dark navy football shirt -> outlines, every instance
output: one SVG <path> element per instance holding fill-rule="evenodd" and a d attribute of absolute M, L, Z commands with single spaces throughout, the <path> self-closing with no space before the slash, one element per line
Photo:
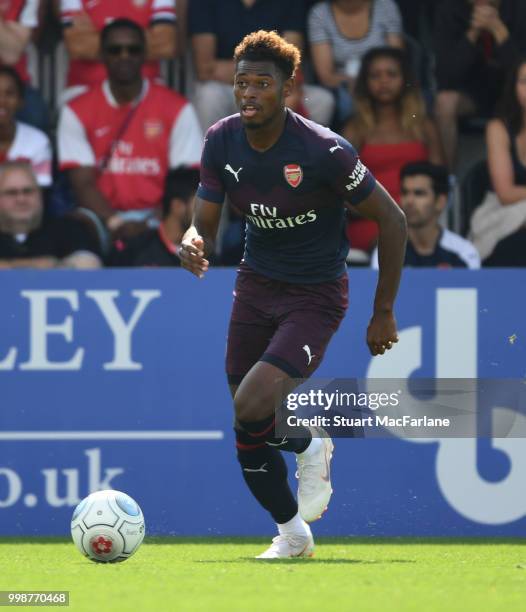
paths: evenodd
<path fill-rule="evenodd" d="M 264 153 L 256 151 L 249 145 L 239 114 L 222 119 L 207 131 L 201 164 L 201 180 L 197 193 L 198 197 L 222 205 L 226 194 L 235 207 L 245 214 L 247 228 L 244 260 L 253 270 L 268 277 L 294 283 L 317 283 L 334 280 L 345 272 L 345 261 L 349 246 L 344 232 L 345 218 L 345 202 L 357 205 L 370 195 L 376 181 L 359 159 L 355 150 L 346 140 L 332 131 L 302 117 L 287 109 L 285 128 L 278 141 Z"/>

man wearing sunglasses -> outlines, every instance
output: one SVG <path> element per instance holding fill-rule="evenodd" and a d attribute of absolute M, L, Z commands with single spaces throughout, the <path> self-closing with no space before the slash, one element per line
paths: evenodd
<path fill-rule="evenodd" d="M 146 38 L 144 31 L 134 22 L 119 18 L 106 26 L 101 34 L 101 51 L 108 77 L 106 81 L 74 99 L 63 108 L 58 129 L 59 166 L 68 172 L 76 203 L 97 226 L 102 239 L 109 232 L 113 239 L 127 239 L 156 224 L 159 218 L 166 176 L 169 170 L 190 170 L 199 166 L 202 141 L 202 133 L 193 107 L 184 97 L 160 84 L 143 77 L 141 70 L 145 60 Z"/>
<path fill-rule="evenodd" d="M 103 81 L 107 75 L 100 57 L 101 45 L 101 31 L 109 22 L 122 17 L 132 20 L 145 30 L 147 42 L 147 60 L 143 68 L 144 77 L 159 78 L 159 60 L 171 59 L 175 56 L 177 47 L 177 37 L 175 7 L 175 0 L 104 0 L 100 1 L 86 0 L 60 0 L 60 17 L 63 27 L 64 42 L 70 59 L 67 81 L 67 89 L 62 96 L 63 103 Z"/>
<path fill-rule="evenodd" d="M 57 219 L 45 219 L 43 215 L 43 204 L 41 191 L 29 163 L 22 161 L 7 161 L 0 165 L 0 269 L 21 268 L 31 268 L 46 269 L 59 267 L 64 268 L 91 269 L 100 267 L 101 263 L 96 253 L 96 240 L 91 235 L 86 225 L 79 220 L 67 216 Z"/>

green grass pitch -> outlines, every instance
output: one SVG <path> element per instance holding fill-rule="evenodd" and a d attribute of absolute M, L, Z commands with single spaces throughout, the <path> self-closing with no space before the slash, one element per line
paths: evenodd
<path fill-rule="evenodd" d="M 419 611 L 526 611 L 526 544 L 519 540 L 319 539 L 314 558 L 260 562 L 252 558 L 270 544 L 268 539 L 216 539 L 148 538 L 135 556 L 122 564 L 95 564 L 82 557 L 71 542 L 63 539 L 5 539 L 0 539 L 0 590 L 70 590 L 70 610 L 131 611 L 273 611 Z"/>

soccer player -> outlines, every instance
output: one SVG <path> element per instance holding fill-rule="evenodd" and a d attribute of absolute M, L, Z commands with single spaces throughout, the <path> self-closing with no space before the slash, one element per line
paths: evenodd
<path fill-rule="evenodd" d="M 367 331 L 367 342 L 373 356 L 382 354 L 398 340 L 393 309 L 401 272 L 406 238 L 405 215 L 359 160 L 353 147 L 337 134 L 295 114 L 284 106 L 301 56 L 298 49 L 273 32 L 260 31 L 246 36 L 236 49 L 234 95 L 240 113 L 221 120 L 208 130 L 202 155 L 201 180 L 196 197 L 193 225 L 186 233 L 180 249 L 181 265 L 201 278 L 208 269 L 208 255 L 212 253 L 225 193 L 247 219 L 246 249 L 237 277 L 227 345 L 226 368 L 235 408 L 237 453 L 245 481 L 254 496 L 276 521 L 279 533 L 268 550 L 257 558 L 310 557 L 315 546 L 308 523 L 319 518 L 327 506 L 332 492 L 329 469 L 333 446 L 322 430 L 303 428 L 301 439 L 275 436 L 274 403 L 300 379 L 310 376 L 320 363 L 329 341 L 346 313 L 348 288 L 345 260 L 348 249 L 344 233 L 345 204 L 350 203 L 379 224 L 380 271 L 372 318 Z M 286 465 L 280 451 L 296 452 L 299 478 L 298 503 L 288 486 Z"/>

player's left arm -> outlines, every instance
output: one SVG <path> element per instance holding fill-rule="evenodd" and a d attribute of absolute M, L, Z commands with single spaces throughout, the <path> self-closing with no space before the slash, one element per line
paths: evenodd
<path fill-rule="evenodd" d="M 407 229 L 405 216 L 401 209 L 381 185 L 377 182 L 371 193 L 357 206 L 360 214 L 376 222 L 379 228 L 378 249 L 379 273 L 375 297 L 373 314 L 367 330 L 367 344 L 372 355 L 382 354 L 398 341 L 397 327 L 394 312 L 395 301 L 398 290 L 404 259 L 407 235 Z"/>
<path fill-rule="evenodd" d="M 182 267 L 202 279 L 209 266 L 208 258 L 214 251 L 215 242 L 220 221 L 222 207 L 225 197 L 225 186 L 219 169 L 223 167 L 223 163 L 218 161 L 222 154 L 223 144 L 219 128 L 212 126 L 207 132 L 201 157 L 200 172 L 200 181 L 195 199 L 192 225 L 185 233 L 178 253 Z"/>

